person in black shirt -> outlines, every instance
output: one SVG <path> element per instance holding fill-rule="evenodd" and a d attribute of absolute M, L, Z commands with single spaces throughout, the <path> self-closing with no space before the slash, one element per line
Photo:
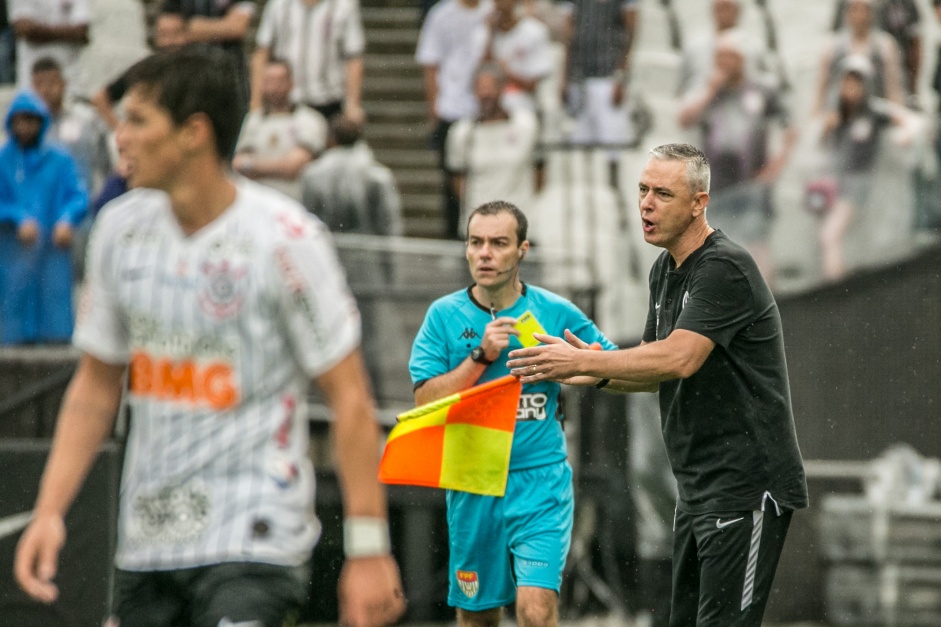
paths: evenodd
<path fill-rule="evenodd" d="M 668 144 L 652 150 L 639 183 L 639 201 L 645 241 L 665 249 L 651 270 L 648 318 L 640 347 L 604 353 L 593 350 L 568 332 L 564 338 L 536 335 L 544 345 L 510 352 L 509 367 L 524 383 L 547 380 L 600 387 L 616 391 L 659 391 L 663 435 L 679 489 L 675 521 L 671 625 L 705 627 L 760 626 L 792 512 L 808 505 L 806 481 L 793 421 L 781 322 L 776 304 L 749 253 L 706 222 L 710 173 L 708 160 L 699 149 L 687 144 Z"/>

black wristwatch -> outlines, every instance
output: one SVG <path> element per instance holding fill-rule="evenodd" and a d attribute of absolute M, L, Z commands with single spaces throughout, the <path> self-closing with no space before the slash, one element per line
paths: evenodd
<path fill-rule="evenodd" d="M 488 359 L 484 350 L 481 345 L 473 348 L 470 354 L 472 361 L 485 365 L 489 365 L 493 363 L 493 361 Z"/>

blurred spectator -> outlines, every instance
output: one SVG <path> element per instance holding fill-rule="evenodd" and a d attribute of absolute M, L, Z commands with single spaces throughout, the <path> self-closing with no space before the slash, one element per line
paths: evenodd
<path fill-rule="evenodd" d="M 296 71 L 293 101 L 315 109 L 328 119 L 341 112 L 360 121 L 363 117 L 361 97 L 365 40 L 358 0 L 333 0 L 329 2 L 314 0 L 269 0 L 263 11 L 256 38 L 256 49 L 252 59 L 252 91 L 251 110 L 262 107 L 262 77 L 268 60 L 274 57 L 287 60 Z"/>
<path fill-rule="evenodd" d="M 844 20 L 844 28 L 832 36 L 823 53 L 813 112 L 819 113 L 834 106 L 839 97 L 839 89 L 842 82 L 841 70 L 843 61 L 850 55 L 859 55 L 869 59 L 872 70 L 869 80 L 871 87 L 871 95 L 889 100 L 900 105 L 905 103 L 898 47 L 892 37 L 876 27 L 873 11 L 873 0 L 848 0 Z"/>
<path fill-rule="evenodd" d="M 505 86 L 501 103 L 509 112 L 521 107 L 533 111 L 537 111 L 536 91 L 541 81 L 550 75 L 553 69 L 553 60 L 548 27 L 534 17 L 518 15 L 519 0 L 495 0 L 493 13 L 480 33 L 486 37 L 483 62 L 493 62 L 499 65 L 505 77 Z"/>
<path fill-rule="evenodd" d="M 505 85 L 502 96 L 502 106 L 510 112 L 522 107 L 536 113 L 541 126 L 542 116 L 537 98 L 537 91 L 543 79 L 547 78 L 554 69 L 553 56 L 548 27 L 534 17 L 520 14 L 519 0 L 495 0 L 494 9 L 485 28 L 480 31 L 487 39 L 484 49 L 483 63 L 496 62 L 505 77 Z M 544 186 L 545 158 L 542 150 L 538 148 L 534 158 L 536 192 L 540 191 Z"/>
<path fill-rule="evenodd" d="M 576 143 L 622 144 L 630 141 L 632 134 L 627 110 L 626 85 L 637 27 L 637 0 L 612 0 L 604 2 L 593 0 L 573 0 L 566 43 L 565 69 L 563 73 L 562 94 L 570 111 L 577 121 L 570 139 Z M 609 157 L 611 187 L 618 188 L 618 151 L 610 150 Z"/>
<path fill-rule="evenodd" d="M 73 230 L 87 212 L 88 197 L 72 159 L 64 149 L 45 143 L 44 136 L 50 123 L 49 113 L 42 101 L 30 92 L 18 92 L 11 104 L 5 123 L 9 138 L 0 150 L 0 345 L 42 342 L 66 342 L 70 338 L 73 324 L 72 295 L 73 279 L 69 248 L 72 242 Z"/>
<path fill-rule="evenodd" d="M 931 85 L 935 95 L 937 108 L 934 117 L 934 128 L 933 161 L 929 158 L 922 163 L 923 167 L 916 171 L 916 189 L 917 195 L 914 222 L 916 232 L 928 234 L 929 239 L 934 239 L 941 230 L 941 43 L 939 43 L 935 57 L 935 67 Z M 941 23 L 941 0 L 933 0 L 933 9 L 937 20 Z"/>
<path fill-rule="evenodd" d="M 256 10 L 256 0 L 164 0 L 159 13 L 181 15 L 186 24 L 186 43 L 202 43 L 217 46 L 227 52 L 236 64 L 245 104 L 249 101 L 250 83 L 244 48 L 246 37 Z"/>
<path fill-rule="evenodd" d="M 479 108 L 479 117 L 462 119 L 451 127 L 447 139 L 447 162 L 449 170 L 455 173 L 455 187 L 462 204 L 460 227 L 462 234 L 470 211 L 486 202 L 497 200 L 509 202 L 519 207 L 531 207 L 534 193 L 534 179 L 532 168 L 535 147 L 538 136 L 538 124 L 534 113 L 524 108 L 509 112 L 500 104 L 505 82 L 500 69 L 493 65 L 482 65 L 475 75 L 474 86 Z"/>
<path fill-rule="evenodd" d="M 851 55 L 843 60 L 840 67 L 837 103 L 825 114 L 822 139 L 827 174 L 833 175 L 835 186 L 832 200 L 824 198 L 817 206 L 809 207 L 821 215 L 819 240 L 821 246 L 823 275 L 826 280 L 837 280 L 845 275 L 846 269 L 843 248 L 844 238 L 855 214 L 868 203 L 883 128 L 890 124 L 900 126 L 903 131 L 897 138 L 900 143 L 910 142 L 915 131 L 916 119 L 902 106 L 874 96 L 873 82 L 874 70 L 869 59 L 863 56 Z"/>
<path fill-rule="evenodd" d="M 903 79 L 906 94 L 914 94 L 917 90 L 921 66 L 922 44 L 920 29 L 921 15 L 915 0 L 874 0 L 874 11 L 878 27 L 894 38 L 901 55 L 901 62 L 904 69 Z M 848 0 L 839 0 L 834 16 L 833 31 L 838 30 L 843 24 Z"/>
<path fill-rule="evenodd" d="M 306 168 L 302 176 L 302 201 L 306 208 L 321 219 L 332 232 L 388 236 L 402 235 L 401 200 L 391 171 L 376 161 L 369 147 L 361 140 L 363 123 L 341 114 L 331 118 L 327 152 Z M 394 262 L 390 252 L 363 247 L 356 255 L 357 261 L 346 260 L 344 267 L 351 285 L 360 292 L 357 297 L 362 327 L 362 351 L 370 379 L 376 389 L 382 389 L 385 375 L 382 364 L 388 362 L 383 329 L 388 329 L 389 305 L 373 291 L 394 283 Z"/>
<path fill-rule="evenodd" d="M 739 28 L 741 12 L 741 0 L 712 0 L 712 13 L 714 29 L 700 29 L 691 37 L 683 48 L 680 80 L 678 92 L 682 96 L 688 95 L 703 88 L 709 81 L 714 71 L 715 47 L 716 38 L 729 31 Z M 742 31 L 741 39 L 746 59 L 746 72 L 750 80 L 781 86 L 777 65 L 771 54 L 760 40 Z"/>
<path fill-rule="evenodd" d="M 7 7 L 7 0 L 0 0 L 0 84 L 9 84 L 15 82 L 15 38 L 13 30 L 9 22 Z"/>
<path fill-rule="evenodd" d="M 152 40 L 155 52 L 174 49 L 186 45 L 186 23 L 181 14 L 166 13 L 158 15 L 155 21 Z M 122 74 L 104 86 L 92 96 L 91 101 L 100 116 L 112 131 L 116 130 L 119 122 L 115 109 L 127 90 L 126 73 Z"/>
<path fill-rule="evenodd" d="M 94 193 L 112 168 L 108 146 L 108 129 L 91 106 L 66 96 L 67 84 L 58 62 L 49 57 L 42 57 L 32 67 L 32 88 L 47 106 L 51 119 L 45 138 L 48 143 L 56 143 L 64 147 L 74 159 L 80 176 L 89 193 Z"/>
<path fill-rule="evenodd" d="M 788 158 L 797 138 L 796 128 L 787 128 L 782 147 L 775 155 L 769 154 L 770 122 L 776 117 L 785 128 L 789 125 L 789 115 L 779 91 L 751 78 L 747 70 L 747 49 L 740 32 L 732 30 L 720 35 L 715 42 L 714 68 L 709 82 L 685 103 L 680 114 L 680 124 L 685 127 L 698 125 L 703 132 L 702 147 L 710 162 L 712 171 L 708 212 L 709 225 L 722 230 L 729 238 L 748 249 L 768 283 L 772 285 L 773 267 L 769 245 L 770 228 L 774 212 L 772 204 L 772 188 Z"/>
<path fill-rule="evenodd" d="M 262 109 L 250 111 L 242 127 L 233 161 L 233 169 L 242 175 L 278 189 L 296 200 L 300 200 L 301 192 L 299 177 L 302 169 L 324 150 L 327 138 L 327 122 L 320 113 L 306 106 L 295 104 L 292 100 L 293 83 L 291 66 L 284 60 L 270 60 L 265 69 L 262 81 Z"/>
<path fill-rule="evenodd" d="M 401 201 L 391 170 L 376 161 L 369 147 L 361 141 L 362 123 L 339 114 L 329 121 L 328 150 L 311 165 L 307 166 L 302 175 L 302 201 L 306 208 L 320 218 L 333 233 L 351 232 L 378 235 L 402 235 Z"/>
<path fill-rule="evenodd" d="M 80 75 L 79 56 L 82 50 L 89 42 L 89 28 L 92 17 L 92 8 L 90 0 L 7 0 L 10 20 L 17 38 L 17 86 L 22 89 L 30 87 L 31 67 L 41 57 L 50 57 L 56 60 L 62 68 L 69 86 L 75 93 L 83 94 L 85 86 Z"/>
<path fill-rule="evenodd" d="M 447 137 L 452 124 L 463 118 L 473 118 L 477 113 L 477 103 L 474 96 L 473 81 L 474 72 L 483 54 L 484 43 L 477 34 L 486 23 L 493 6 L 490 0 L 441 0 L 429 11 L 421 30 L 416 55 L 417 62 L 423 66 L 425 95 L 431 126 L 430 144 L 439 154 L 439 166 L 443 173 L 443 196 L 444 238 L 459 239 L 461 205 L 459 193 L 455 188 L 455 176 L 448 166 L 446 147 Z"/>

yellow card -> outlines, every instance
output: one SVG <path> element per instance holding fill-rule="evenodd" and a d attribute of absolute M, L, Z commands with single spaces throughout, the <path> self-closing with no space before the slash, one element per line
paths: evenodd
<path fill-rule="evenodd" d="M 518 339 L 523 347 L 531 347 L 539 345 L 541 343 L 533 337 L 534 333 L 546 334 L 546 332 L 531 311 L 527 311 L 518 318 L 514 326 L 520 333 Z"/>

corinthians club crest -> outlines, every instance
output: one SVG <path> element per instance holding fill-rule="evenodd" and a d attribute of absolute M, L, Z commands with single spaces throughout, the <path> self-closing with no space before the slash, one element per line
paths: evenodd
<path fill-rule="evenodd" d="M 244 299 L 242 280 L 246 272 L 244 267 L 236 268 L 227 259 L 217 262 L 205 261 L 200 268 L 204 279 L 204 286 L 199 295 L 199 301 L 202 308 L 206 313 L 217 318 L 227 318 L 238 312 Z"/>
<path fill-rule="evenodd" d="M 478 574 L 474 571 L 466 571 L 458 570 L 456 574 L 458 584 L 462 592 L 469 598 L 475 597 L 478 592 L 479 586 Z"/>

